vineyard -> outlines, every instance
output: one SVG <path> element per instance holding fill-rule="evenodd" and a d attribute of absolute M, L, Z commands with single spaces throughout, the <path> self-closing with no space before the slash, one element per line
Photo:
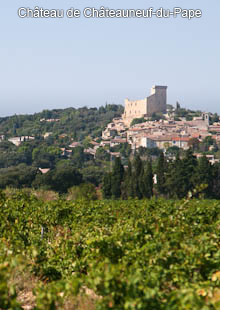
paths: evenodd
<path fill-rule="evenodd" d="M 220 247 L 219 243 L 220 211 L 219 201 L 209 200 L 186 199 L 180 201 L 156 199 L 146 200 L 105 200 L 91 201 L 85 200 L 69 201 L 62 198 L 52 201 L 43 201 L 30 194 L 19 192 L 8 196 L 0 191 L 0 309 L 122 309 L 172 310 L 207 309 L 215 310 L 220 308 Z"/>

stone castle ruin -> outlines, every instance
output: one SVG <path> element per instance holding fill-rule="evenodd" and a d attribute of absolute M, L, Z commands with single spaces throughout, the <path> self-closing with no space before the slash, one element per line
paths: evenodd
<path fill-rule="evenodd" d="M 166 111 L 167 91 L 167 86 L 153 86 L 151 89 L 151 95 L 144 99 L 132 101 L 128 99 L 125 99 L 125 108 L 124 113 L 122 117 L 124 123 L 129 126 L 133 119 L 136 118 L 148 117 L 152 116 L 153 113 L 165 113 Z"/>

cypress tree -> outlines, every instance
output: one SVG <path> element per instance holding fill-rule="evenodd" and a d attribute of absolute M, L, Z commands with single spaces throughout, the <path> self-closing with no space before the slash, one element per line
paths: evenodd
<path fill-rule="evenodd" d="M 103 178 L 102 190 L 103 198 L 108 199 L 110 199 L 112 195 L 111 188 L 111 175 L 110 173 L 106 173 Z"/>
<path fill-rule="evenodd" d="M 133 171 L 134 175 L 139 176 L 143 169 L 143 163 L 139 155 L 137 155 L 134 157 L 133 164 Z"/>
<path fill-rule="evenodd" d="M 111 189 L 112 197 L 116 199 L 121 197 L 121 185 L 124 175 L 124 168 L 121 162 L 121 160 L 120 158 L 116 158 L 115 161 L 112 171 L 111 178 Z"/>
<path fill-rule="evenodd" d="M 158 193 L 162 195 L 163 193 L 164 195 L 166 191 L 165 186 L 165 179 L 166 163 L 165 158 L 163 152 L 161 152 L 159 157 L 157 163 L 155 170 L 155 174 L 157 175 L 157 181 L 156 188 Z"/>
<path fill-rule="evenodd" d="M 134 197 L 136 197 L 140 199 L 142 198 L 142 185 L 143 167 L 143 163 L 139 155 L 136 155 L 133 162 L 133 168 L 132 177 L 133 187 Z"/>
<path fill-rule="evenodd" d="M 211 197 L 215 199 L 220 199 L 220 163 L 218 162 L 214 164 L 213 163 L 212 170 L 212 186 Z"/>
<path fill-rule="evenodd" d="M 183 175 L 184 177 L 182 191 L 183 189 L 183 197 L 187 195 L 188 192 L 193 190 L 194 186 L 194 177 L 197 165 L 197 160 L 193 153 L 192 149 L 188 149 L 185 153 L 184 157 L 182 161 Z"/>
<path fill-rule="evenodd" d="M 143 192 L 143 197 L 150 198 L 152 197 L 153 193 L 153 179 L 152 166 L 150 161 L 148 161 L 146 167 L 143 178 L 143 183 L 144 187 Z"/>
<path fill-rule="evenodd" d="M 204 193 L 205 197 L 209 198 L 211 196 L 213 179 L 212 176 L 212 167 L 205 155 L 198 160 L 198 165 L 197 165 L 194 177 L 194 182 L 195 186 L 198 186 L 202 184 L 207 184 L 207 188 L 204 191 Z"/>
<path fill-rule="evenodd" d="M 132 175 L 132 164 L 130 160 L 128 162 L 128 167 L 126 171 L 125 172 L 124 177 L 124 181 L 122 187 L 122 198 L 124 199 L 128 199 L 129 197 L 133 198 L 134 196 L 133 186 Z"/>
<path fill-rule="evenodd" d="M 183 161 L 179 158 L 179 154 L 177 154 L 176 159 L 171 163 L 169 165 L 167 173 L 166 178 L 165 186 L 168 197 L 177 198 L 182 198 L 186 195 L 185 188 L 186 179 L 185 176 L 185 172 L 183 166 Z"/>

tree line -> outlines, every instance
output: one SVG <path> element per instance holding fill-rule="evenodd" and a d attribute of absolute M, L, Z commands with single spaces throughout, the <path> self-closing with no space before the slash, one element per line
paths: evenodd
<path fill-rule="evenodd" d="M 120 158 L 116 158 L 111 172 L 104 174 L 102 190 L 103 197 L 107 199 L 150 198 L 154 195 L 158 197 L 180 199 L 185 197 L 190 193 L 194 193 L 196 197 L 216 199 L 220 199 L 220 163 L 211 164 L 208 159 L 204 156 L 197 160 L 190 148 L 181 155 L 177 154 L 174 160 L 167 159 L 162 151 L 156 161 L 152 163 L 151 160 L 143 161 L 138 154 L 134 156 L 133 161 L 129 160 L 128 165 L 125 169 L 122 164 Z"/>

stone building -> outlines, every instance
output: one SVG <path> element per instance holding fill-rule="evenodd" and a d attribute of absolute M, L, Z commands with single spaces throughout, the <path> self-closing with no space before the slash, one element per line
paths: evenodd
<path fill-rule="evenodd" d="M 151 95 L 145 98 L 146 99 L 132 101 L 128 99 L 125 99 L 125 110 L 123 115 L 122 116 L 124 123 L 129 126 L 133 119 L 135 118 L 148 117 L 152 116 L 153 113 L 165 113 L 166 111 L 166 104 L 167 96 L 166 92 L 167 90 L 167 86 L 153 86 L 151 89 Z"/>

